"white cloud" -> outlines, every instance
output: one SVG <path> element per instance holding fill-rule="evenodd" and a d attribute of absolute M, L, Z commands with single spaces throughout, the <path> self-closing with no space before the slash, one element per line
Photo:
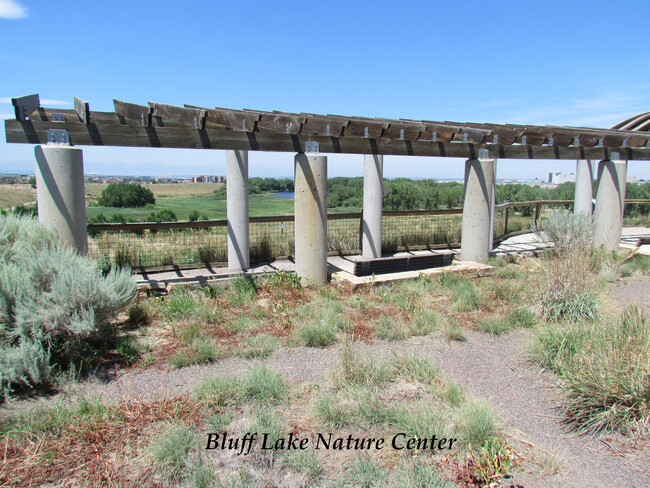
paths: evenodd
<path fill-rule="evenodd" d="M 0 18 L 11 19 L 18 19 L 23 18 L 27 16 L 27 9 L 14 0 L 0 0 Z"/>

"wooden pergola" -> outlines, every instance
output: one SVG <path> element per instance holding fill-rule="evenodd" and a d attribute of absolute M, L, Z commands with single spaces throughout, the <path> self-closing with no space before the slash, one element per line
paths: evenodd
<path fill-rule="evenodd" d="M 114 112 L 91 112 L 88 102 L 75 97 L 73 111 L 40 107 L 38 94 L 12 99 L 16 114 L 15 120 L 4 120 L 7 143 L 47 144 L 49 130 L 66 130 L 71 145 L 83 145 L 248 150 L 294 152 L 307 152 L 317 144 L 318 152 L 333 153 L 397 155 L 474 158 L 485 155 L 486 159 L 581 159 L 650 160 L 650 113 L 635 116 L 610 129 L 477 123 L 437 122 L 425 120 L 387 119 L 216 108 L 206 108 L 186 105 L 182 107 L 150 102 L 145 106 L 114 100 Z"/>
<path fill-rule="evenodd" d="M 363 258 L 379 258 L 381 252 L 383 155 L 396 155 L 465 158 L 465 200 L 463 214 L 461 258 L 484 263 L 491 248 L 497 159 L 544 160 L 577 160 L 575 210 L 592 214 L 593 178 L 592 160 L 600 160 L 598 171 L 599 188 L 594 217 L 596 228 L 594 245 L 617 249 L 621 233 L 627 160 L 650 161 L 650 112 L 631 117 L 610 129 L 478 123 L 439 122 L 426 120 L 389 119 L 187 106 L 183 107 L 151 102 L 141 105 L 114 100 L 114 112 L 91 111 L 87 101 L 74 97 L 74 110 L 43 108 L 36 94 L 12 99 L 16 117 L 5 121 L 6 142 L 36 144 L 39 217 L 82 252 L 87 250 L 82 152 L 75 145 L 210 149 L 226 150 L 229 267 L 240 271 L 249 268 L 248 197 L 248 151 L 274 151 L 294 153 L 296 198 L 296 271 L 309 282 L 323 283 L 327 278 L 326 252 L 327 248 L 327 153 L 364 154 Z"/>

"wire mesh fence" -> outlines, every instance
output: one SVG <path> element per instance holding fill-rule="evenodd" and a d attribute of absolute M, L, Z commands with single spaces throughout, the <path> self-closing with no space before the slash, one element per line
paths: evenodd
<path fill-rule="evenodd" d="M 227 262 L 227 220 L 214 221 L 108 224 L 88 224 L 90 257 L 110 262 L 116 266 L 147 267 L 171 265 L 192 265 Z M 461 208 L 444 210 L 398 211 L 384 211 L 382 225 L 382 252 L 393 252 L 401 250 L 458 246 L 461 240 L 462 212 Z M 294 215 L 268 217 L 252 217 L 249 225 L 251 258 L 269 258 L 294 255 L 295 239 Z M 500 239 L 512 233 L 525 232 L 540 224 L 551 211 L 559 209 L 572 210 L 573 201 L 568 200 L 507 203 L 496 206 L 494 218 L 494 239 Z M 361 248 L 362 213 L 328 214 L 328 251 L 344 254 L 359 253 Z"/>

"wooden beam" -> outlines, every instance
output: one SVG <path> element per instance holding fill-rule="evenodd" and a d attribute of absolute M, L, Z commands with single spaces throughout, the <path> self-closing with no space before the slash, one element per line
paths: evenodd
<path fill-rule="evenodd" d="M 478 158 L 478 149 L 487 149 L 489 158 L 514 159 L 587 159 L 596 160 L 609 159 L 614 151 L 620 160 L 650 160 L 650 148 L 571 147 L 459 143 L 451 142 L 413 141 L 386 139 L 309 136 L 260 132 L 251 133 L 239 131 L 206 129 L 200 130 L 183 127 L 164 127 L 108 124 L 56 123 L 31 120 L 27 121 L 5 120 L 5 130 L 8 143 L 47 144 L 47 130 L 51 128 L 67 129 L 72 145 L 96 145 L 138 147 L 161 147 L 215 149 L 234 149 L 260 151 L 305 152 L 307 142 L 318 142 L 320 153 L 335 153 L 405 155 L 468 158 Z"/>

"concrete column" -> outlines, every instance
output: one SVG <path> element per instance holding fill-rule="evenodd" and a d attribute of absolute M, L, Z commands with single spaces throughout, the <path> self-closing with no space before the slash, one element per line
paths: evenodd
<path fill-rule="evenodd" d="M 36 172 L 38 213 L 39 221 L 49 228 L 56 230 L 60 239 L 74 247 L 81 254 L 87 254 L 88 247 L 83 161 L 83 154 L 80 148 L 57 144 L 37 145 L 35 149 L 36 161 Z"/>
<path fill-rule="evenodd" d="M 228 268 L 234 271 L 244 271 L 250 267 L 249 218 L 248 179 L 248 152 L 244 150 L 226 150 L 226 173 L 228 237 Z"/>
<path fill-rule="evenodd" d="M 461 260 L 466 261 L 474 261 L 482 263 L 487 261 L 489 249 L 490 231 L 490 209 L 492 201 L 492 192 L 494 176 L 495 160 L 481 159 L 470 159 L 466 161 L 465 174 L 464 203 L 463 210 L 461 244 Z"/>
<path fill-rule="evenodd" d="M 604 160 L 599 163 L 598 172 L 598 188 L 594 216 L 595 228 L 593 244 L 595 248 L 603 247 L 606 251 L 613 251 L 618 250 L 620 244 L 624 207 L 627 161 L 618 161 Z"/>
<path fill-rule="evenodd" d="M 493 172 L 494 176 L 492 179 L 491 192 L 490 215 L 490 235 L 488 245 L 488 251 L 493 251 L 494 235 L 495 209 L 496 203 L 496 186 L 497 162 L 496 158 L 493 162 Z"/>
<path fill-rule="evenodd" d="M 327 157 L 317 153 L 300 153 L 295 156 L 295 250 L 296 274 L 301 277 L 304 285 L 317 284 L 325 284 L 327 280 Z"/>
<path fill-rule="evenodd" d="M 364 178 L 363 201 L 362 248 L 362 257 L 368 259 L 381 257 L 382 253 L 382 217 L 383 195 L 383 155 L 364 155 Z"/>
<path fill-rule="evenodd" d="M 591 217 L 593 208 L 593 175 L 592 162 L 588 160 L 578 160 L 576 168 L 576 179 L 574 203 L 574 215 L 582 212 Z"/>

